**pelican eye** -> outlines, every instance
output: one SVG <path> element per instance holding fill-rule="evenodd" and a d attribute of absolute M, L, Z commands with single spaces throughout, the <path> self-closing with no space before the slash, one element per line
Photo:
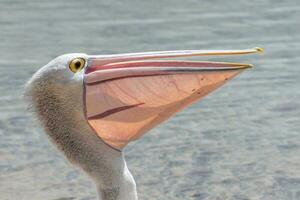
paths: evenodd
<path fill-rule="evenodd" d="M 74 73 L 75 73 L 81 70 L 85 65 L 85 60 L 82 58 L 76 58 L 72 60 L 71 61 L 69 65 L 70 70 Z"/>

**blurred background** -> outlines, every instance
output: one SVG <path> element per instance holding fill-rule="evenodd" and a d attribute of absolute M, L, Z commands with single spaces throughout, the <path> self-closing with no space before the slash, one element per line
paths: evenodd
<path fill-rule="evenodd" d="M 39 199 L 60 200 L 88 200 L 96 198 L 96 192 L 93 184 L 85 174 L 68 163 L 64 158 L 48 140 L 40 126 L 26 110 L 26 105 L 22 98 L 23 86 L 35 71 L 61 53 L 82 52 L 90 54 L 104 54 L 161 50 L 192 49 L 240 49 L 259 46 L 264 47 L 266 52 L 263 56 L 254 55 L 237 58 L 231 57 L 226 61 L 240 61 L 253 63 L 256 67 L 245 72 L 200 102 L 182 112 L 153 130 L 142 139 L 129 145 L 125 150 L 128 165 L 137 182 L 140 200 L 160 199 L 233 200 L 300 200 L 300 27 L 300 3 L 296 0 L 251 0 L 231 1 L 217 0 L 174 0 L 170 1 L 158 0 L 148 1 L 128 0 L 120 1 L 98 0 L 47 1 L 33 0 L 0 0 L 0 200 L 35 200 Z"/>

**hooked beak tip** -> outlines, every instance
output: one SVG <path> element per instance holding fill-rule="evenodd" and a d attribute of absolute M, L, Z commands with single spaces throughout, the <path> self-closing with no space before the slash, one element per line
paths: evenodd
<path fill-rule="evenodd" d="M 260 47 L 255 47 L 255 49 L 258 53 L 263 54 L 264 53 L 264 49 Z"/>

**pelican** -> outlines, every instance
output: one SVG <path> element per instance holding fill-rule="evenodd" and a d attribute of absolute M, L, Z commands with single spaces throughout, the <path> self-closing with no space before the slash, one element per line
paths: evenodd
<path fill-rule="evenodd" d="M 138 200 L 136 184 L 126 164 L 122 150 L 131 141 L 136 140 L 151 129 L 167 119 L 175 113 L 190 105 L 210 93 L 241 72 L 253 66 L 245 63 L 199 61 L 182 60 L 177 58 L 200 56 L 216 56 L 239 55 L 262 52 L 261 48 L 240 50 L 188 50 L 166 51 L 104 55 L 89 55 L 81 53 L 65 54 L 56 58 L 37 71 L 28 82 L 25 90 L 34 113 L 52 142 L 61 150 L 69 161 L 82 169 L 95 181 L 98 192 L 99 199 L 106 200 Z"/>

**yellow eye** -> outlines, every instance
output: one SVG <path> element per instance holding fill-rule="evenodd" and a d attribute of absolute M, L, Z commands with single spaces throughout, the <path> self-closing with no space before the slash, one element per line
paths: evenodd
<path fill-rule="evenodd" d="M 76 58 L 72 60 L 69 65 L 70 70 L 74 73 L 75 73 L 81 70 L 85 65 L 85 60 L 82 58 Z"/>

